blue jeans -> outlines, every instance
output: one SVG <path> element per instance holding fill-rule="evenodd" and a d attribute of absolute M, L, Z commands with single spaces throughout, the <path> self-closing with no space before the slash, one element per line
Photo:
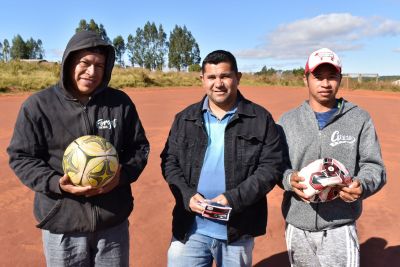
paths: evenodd
<path fill-rule="evenodd" d="M 44 251 L 47 266 L 129 266 L 129 222 L 127 220 L 122 223 L 114 227 L 103 230 L 90 233 L 52 234 L 47 230 L 42 230 L 42 235 Z"/>
<path fill-rule="evenodd" d="M 228 245 L 226 241 L 213 238 L 204 235 L 193 233 L 195 234 L 191 234 L 187 242 L 183 243 L 177 240 L 173 236 L 168 253 L 168 267 L 185 267 L 189 266 L 194 267 L 204 267 L 208 266 L 211 267 L 214 259 L 217 267 L 244 267 L 251 266 L 252 262 L 252 253 L 254 246 L 254 238 L 250 236 L 244 236 L 235 242 Z"/>

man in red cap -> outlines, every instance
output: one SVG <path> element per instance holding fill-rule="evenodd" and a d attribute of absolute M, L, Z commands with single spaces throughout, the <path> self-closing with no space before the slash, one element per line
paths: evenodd
<path fill-rule="evenodd" d="M 336 98 L 342 78 L 342 64 L 336 53 L 325 47 L 311 53 L 305 67 L 304 82 L 309 92 L 309 99 L 300 106 L 284 114 L 278 122 L 282 129 L 282 138 L 285 154 L 285 169 L 281 185 L 285 189 L 282 207 L 282 211 L 286 221 L 286 239 L 289 257 L 292 266 L 359 266 L 359 246 L 355 222 L 360 217 L 362 210 L 362 201 L 380 190 L 386 182 L 386 174 L 382 159 L 380 147 L 373 123 L 368 113 L 357 106 L 341 98 Z M 342 163 L 348 170 L 353 181 L 348 185 L 339 187 L 339 197 L 327 202 L 312 202 L 303 191 L 307 186 L 303 177 L 298 176 L 298 171 L 312 162 L 322 158 L 333 158 Z"/>

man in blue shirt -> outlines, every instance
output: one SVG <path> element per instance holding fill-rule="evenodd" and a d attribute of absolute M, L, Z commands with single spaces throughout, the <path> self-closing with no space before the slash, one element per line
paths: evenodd
<path fill-rule="evenodd" d="M 191 105 L 176 115 L 166 144 L 161 156 L 163 174 L 176 200 L 176 205 L 173 212 L 173 237 L 168 253 L 168 266 L 212 266 L 213 261 L 219 266 L 251 266 L 254 237 L 265 234 L 266 230 L 267 212 L 266 195 L 276 184 L 281 174 L 282 156 L 277 128 L 269 112 L 260 106 L 244 98 L 238 90 L 241 74 L 237 68 L 236 60 L 230 52 L 218 50 L 207 55 L 203 62 L 201 79 L 206 95 L 200 102 Z M 231 209 L 231 214 L 224 219 L 206 217 L 205 208 L 210 201 Z"/>

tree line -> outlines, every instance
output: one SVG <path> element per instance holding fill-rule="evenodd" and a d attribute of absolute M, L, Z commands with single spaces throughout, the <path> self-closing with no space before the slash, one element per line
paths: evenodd
<path fill-rule="evenodd" d="M 42 42 L 40 39 L 36 40 L 32 38 L 32 37 L 25 41 L 24 42 L 23 38 L 18 34 L 12 39 L 11 46 L 8 39 L 4 39 L 4 41 L 0 43 L 0 59 L 6 62 L 11 59 L 15 60 L 24 59 L 44 59 L 44 51 Z"/>
<path fill-rule="evenodd" d="M 200 70 L 200 51 L 199 46 L 191 32 L 184 26 L 175 25 L 174 29 L 170 33 L 168 37 L 161 23 L 157 26 L 154 22 L 150 23 L 149 21 L 142 27 L 137 28 L 135 34 L 129 34 L 125 40 L 120 34 L 112 40 L 108 37 L 105 27 L 101 24 L 97 24 L 92 18 L 88 23 L 85 19 L 81 19 L 75 32 L 87 30 L 95 31 L 106 41 L 115 47 L 116 55 L 116 63 L 122 67 L 126 66 L 124 58 L 126 53 L 130 66 L 135 67 L 140 67 L 152 70 L 161 70 L 166 67 L 180 71 L 189 69 L 195 71 Z M 31 38 L 26 41 L 18 34 L 13 38 L 11 43 L 6 39 L 0 43 L 0 60 L 6 61 L 24 59 L 44 59 L 44 51 L 42 41 Z"/>
<path fill-rule="evenodd" d="M 264 76 L 283 75 L 291 75 L 298 76 L 302 77 L 304 73 L 304 68 L 302 67 L 297 68 L 290 70 L 277 70 L 271 67 L 272 68 L 267 68 L 267 66 L 265 64 L 260 71 L 254 73 L 255 75 L 260 76 Z"/>
<path fill-rule="evenodd" d="M 157 26 L 154 22 L 150 23 L 149 21 L 142 27 L 137 28 L 135 34 L 129 34 L 125 40 L 120 34 L 111 41 L 107 34 L 103 24 L 98 24 L 92 19 L 88 22 L 82 18 L 75 32 L 86 30 L 94 31 L 100 34 L 105 41 L 112 43 L 116 51 L 116 63 L 121 66 L 125 66 L 124 55 L 127 54 L 130 65 L 144 68 L 152 70 L 162 70 L 166 65 L 166 60 L 168 60 L 168 67 L 177 69 L 178 71 L 188 69 L 198 70 L 200 61 L 200 49 L 195 39 L 190 31 L 184 25 L 183 27 L 176 25 L 167 39 L 167 34 L 161 24 Z"/>

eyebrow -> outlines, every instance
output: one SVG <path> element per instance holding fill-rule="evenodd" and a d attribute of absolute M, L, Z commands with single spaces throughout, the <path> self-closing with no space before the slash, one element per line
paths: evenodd
<path fill-rule="evenodd" d="M 106 63 L 105 62 L 95 63 L 91 63 L 90 60 L 86 59 L 81 59 L 80 58 L 79 63 L 83 63 L 92 65 L 93 64 L 95 66 L 105 66 Z"/>
<path fill-rule="evenodd" d="M 219 73 L 207 73 L 203 74 L 207 77 L 216 76 L 229 76 L 233 74 L 233 71 L 228 71 L 230 72 L 224 72 L 217 74 Z"/>

